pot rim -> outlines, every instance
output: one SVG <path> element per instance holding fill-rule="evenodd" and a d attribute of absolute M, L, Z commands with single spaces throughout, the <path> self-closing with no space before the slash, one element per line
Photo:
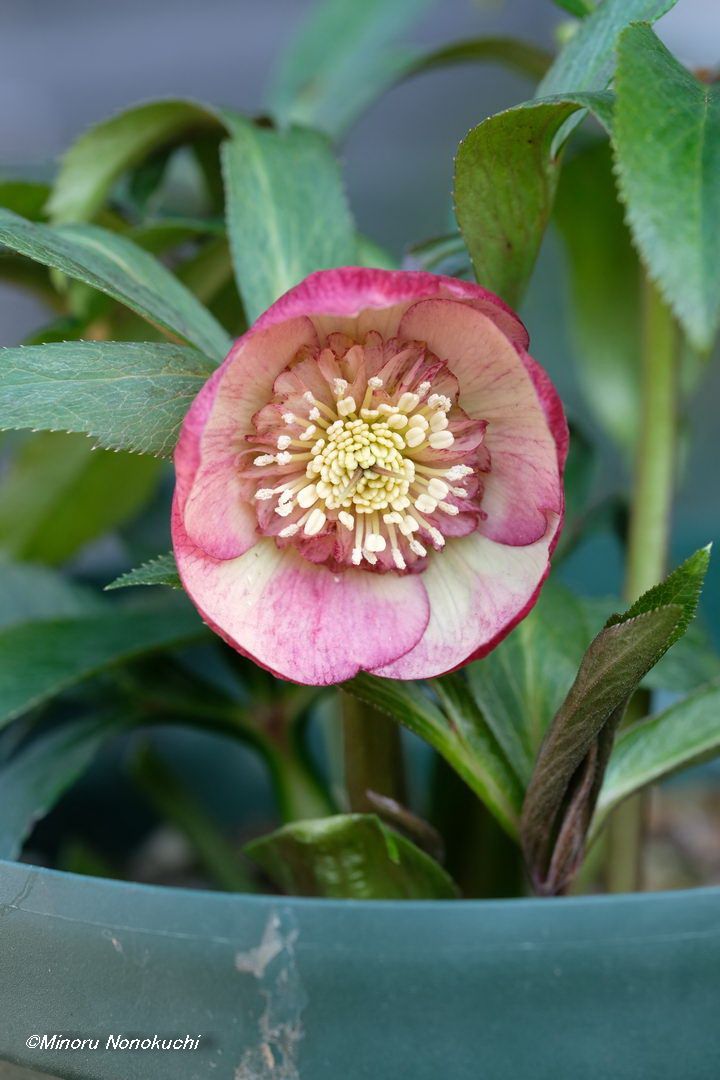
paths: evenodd
<path fill-rule="evenodd" d="M 201 901 L 208 906 L 249 905 L 256 907 L 305 909 L 319 907 L 331 911 L 361 908 L 364 912 L 413 909 L 419 911 L 437 910 L 490 911 L 514 909 L 517 913 L 535 908 L 539 912 L 560 907 L 604 909 L 618 904 L 657 906 L 664 905 L 683 906 L 696 900 L 702 902 L 715 898 L 720 902 L 720 886 L 704 886 L 688 889 L 562 897 L 524 897 L 444 900 L 420 899 L 397 900 L 302 897 L 271 894 L 237 893 L 167 885 L 152 884 L 83 875 L 11 860 L 0 859 L 0 880 L 7 872 L 16 877 L 19 871 L 27 871 L 27 881 L 38 879 L 93 890 L 108 896 L 125 894 L 129 904 L 140 897 L 151 902 L 172 901 L 177 898 L 181 903 Z M 0 907 L 15 906 L 0 903 Z"/>

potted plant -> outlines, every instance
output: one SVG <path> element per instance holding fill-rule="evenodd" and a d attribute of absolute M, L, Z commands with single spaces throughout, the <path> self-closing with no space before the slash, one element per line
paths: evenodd
<path fill-rule="evenodd" d="M 237 1080 L 414 1077 L 711 1077 L 717 1073 L 718 889 L 640 893 L 647 786 L 720 750 L 720 662 L 694 618 L 711 554 L 708 544 L 668 571 L 671 507 L 679 469 L 679 418 L 715 340 L 720 308 L 713 233 L 720 119 L 711 76 L 686 71 L 651 29 L 672 0 L 557 0 L 575 19 L 554 59 L 523 43 L 483 38 L 412 56 L 391 43 L 415 6 L 334 2 L 320 6 L 280 68 L 265 118 L 254 121 L 230 109 L 171 99 L 136 106 L 94 127 L 69 149 L 51 186 L 15 181 L 0 185 L 1 269 L 51 298 L 58 319 L 0 358 L 0 424 L 5 462 L 0 607 L 2 1060 L 62 1078 L 233 1077 Z M 491 58 L 541 78 L 535 98 L 477 124 L 458 148 L 453 194 L 458 231 L 414 247 L 402 265 L 355 229 L 332 145 L 363 105 L 392 82 L 440 65 Z M 193 866 L 223 892 L 110 880 L 117 867 L 86 847 L 38 867 L 23 844 L 100 752 L 130 756 L 133 781 L 194 850 Z M 552 215 L 567 248 L 578 369 L 596 419 L 632 466 L 629 489 L 592 501 L 593 442 L 574 423 L 569 441 L 564 409 L 516 314 Z M 173 768 L 158 732 L 183 726 L 216 734 L 225 750 L 249 745 L 271 779 L 279 821 L 240 848 Z M 561 584 L 562 563 L 599 527 L 616 533 L 626 554 L 625 598 L 589 598 Z M 103 560 L 66 562 L 98 535 L 118 530 L 127 559 L 152 536 L 151 499 L 168 552 L 112 575 Z M 195 217 L 168 211 L 169 168 L 184 167 L 202 196 Z"/>

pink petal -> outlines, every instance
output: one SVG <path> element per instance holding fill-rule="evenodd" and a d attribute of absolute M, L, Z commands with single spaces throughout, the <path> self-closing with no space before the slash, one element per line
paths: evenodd
<path fill-rule="evenodd" d="M 389 678 L 408 679 L 427 678 L 445 673 L 484 655 L 497 645 L 533 607 L 549 568 L 548 556 L 557 528 L 559 518 L 554 515 L 544 537 L 532 545 L 515 547 L 497 543 L 476 532 L 464 538 L 451 541 L 443 551 L 433 556 L 421 577 L 430 601 L 431 616 L 427 629 L 416 647 L 393 663 L 375 669 L 373 674 Z"/>
<path fill-rule="evenodd" d="M 257 541 L 255 508 L 248 505 L 241 494 L 238 455 L 245 448 L 244 437 L 252 428 L 252 416 L 268 401 L 277 376 L 302 346 L 318 344 L 314 328 L 308 319 L 296 318 L 258 332 L 251 331 L 236 342 L 225 361 L 199 393 L 187 415 L 175 453 L 176 485 L 176 503 L 183 516 L 185 528 L 195 544 L 216 558 L 235 558 Z"/>
<path fill-rule="evenodd" d="M 179 571 L 184 587 L 205 621 L 233 647 L 283 679 L 310 685 L 330 685 L 349 679 L 360 671 L 392 663 L 418 643 L 429 621 L 427 595 L 417 575 L 383 576 L 358 570 L 333 575 L 327 568 L 305 561 L 292 546 L 280 551 L 272 540 L 263 539 L 237 559 L 218 562 L 191 544 L 176 513 L 173 524 L 173 538 Z"/>
<path fill-rule="evenodd" d="M 475 284 L 425 272 L 384 270 L 356 267 L 345 267 L 313 273 L 275 302 L 255 323 L 255 328 L 260 329 L 299 315 L 311 316 L 320 334 L 325 336 L 334 331 L 341 331 L 361 340 L 370 329 L 377 330 L 388 338 L 396 334 L 400 319 L 410 305 L 420 300 L 430 298 L 450 298 L 462 301 L 486 315 L 518 346 L 526 348 L 529 342 L 526 330 L 514 312 L 496 295 Z"/>
<path fill-rule="evenodd" d="M 532 544 L 545 534 L 548 512 L 561 514 L 563 506 L 560 459 L 564 460 L 567 437 L 562 407 L 538 365 L 515 347 L 489 318 L 465 304 L 449 300 L 425 300 L 412 306 L 402 320 L 399 333 L 426 342 L 431 350 L 445 359 L 460 382 L 460 406 L 472 417 L 488 421 L 484 444 L 490 455 L 492 469 L 486 474 L 482 510 L 488 515 L 479 528 L 488 538 L 512 545 Z"/>

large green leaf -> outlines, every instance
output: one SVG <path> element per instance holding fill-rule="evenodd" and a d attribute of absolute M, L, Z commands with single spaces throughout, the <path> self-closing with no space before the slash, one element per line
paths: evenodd
<path fill-rule="evenodd" d="M 394 40 L 421 15 L 432 0 L 322 0 L 314 8 L 278 65 L 268 96 L 269 106 L 283 124 L 298 123 L 320 128 L 331 134 L 338 134 L 375 98 L 394 82 L 416 56 L 417 50 L 398 47 Z"/>
<path fill-rule="evenodd" d="M 546 585 L 536 606 L 505 641 L 485 658 L 468 666 L 466 672 L 472 694 L 487 723 L 524 786 L 529 782 L 535 760 L 546 730 L 570 689 L 586 648 L 611 611 L 611 601 L 589 600 L 578 597 L 564 587 L 552 583 Z"/>
<path fill-rule="evenodd" d="M 194 101 L 176 99 L 150 102 L 133 107 L 95 125 L 78 138 L 63 158 L 48 205 L 52 221 L 65 223 L 90 220 L 101 206 L 112 186 L 121 174 L 149 156 L 192 139 L 208 131 L 226 132 L 225 113 Z"/>
<path fill-rule="evenodd" d="M 0 804 L 4 808 L 0 820 L 0 859 L 17 859 L 24 841 L 31 831 L 34 824 L 48 812 L 61 796 L 86 769 L 103 743 L 122 728 L 123 722 L 116 717 L 109 716 L 67 723 L 34 740 L 16 752 L 12 758 L 0 767 Z"/>
<path fill-rule="evenodd" d="M 715 239 L 720 229 L 720 87 L 700 81 L 681 66 L 647 26 L 631 26 L 621 37 L 618 50 L 617 89 L 617 118 L 615 137 L 619 181 L 634 238 L 652 276 L 682 324 L 689 339 L 700 350 L 710 350 L 720 321 L 720 251 Z"/>
<path fill-rule="evenodd" d="M 0 482 L 0 548 L 14 558 L 54 564 L 66 560 L 85 544 L 136 515 L 157 485 L 160 463 L 151 458 L 93 449 L 91 443 L 82 436 L 43 433 L 28 438 L 7 464 Z"/>
<path fill-rule="evenodd" d="M 600 826 L 612 808 L 634 792 L 662 778 L 689 766 L 720 754 L 720 677 L 659 714 L 645 719 L 629 727 L 620 734 L 612 751 L 599 797 L 594 826 L 595 830 Z"/>
<path fill-rule="evenodd" d="M 639 403 L 639 358 L 641 354 L 641 277 L 640 268 L 617 196 L 609 143 L 599 142 L 589 145 L 564 166 L 558 187 L 555 216 L 567 252 L 570 299 L 569 315 L 576 365 L 588 405 L 604 428 L 624 450 L 631 451 L 635 441 Z"/>
<path fill-rule="evenodd" d="M 586 836 L 616 732 L 630 698 L 648 671 L 682 635 L 695 613 L 709 558 L 709 548 L 700 550 L 660 584 L 647 592 L 623 614 L 612 616 L 585 653 L 576 678 L 564 702 L 547 731 L 527 792 L 523 808 L 521 834 L 526 863 L 536 890 L 545 894 L 563 890 L 581 862 Z"/>
<path fill-rule="evenodd" d="M 594 12 L 585 18 L 560 53 L 538 88 L 538 97 L 588 90 L 601 90 L 606 87 L 612 75 L 615 62 L 615 50 L 618 37 L 624 28 L 634 21 L 655 21 L 672 8 L 678 0 L 602 0 Z"/>
<path fill-rule="evenodd" d="M 480 284 L 497 293 L 513 306 L 517 306 L 532 271 L 552 208 L 561 163 L 554 149 L 556 137 L 568 119 L 581 109 L 591 108 L 606 126 L 611 122 L 612 96 L 605 93 L 594 93 L 529 103 L 492 116 L 473 129 L 460 145 L 456 159 L 454 193 L 456 216 Z"/>
<path fill-rule="evenodd" d="M 283 891 L 292 895 L 361 899 L 453 899 L 458 895 L 453 881 L 438 863 L 403 836 L 384 825 L 376 815 L 352 814 L 293 823 L 246 846 L 245 850 Z"/>
<path fill-rule="evenodd" d="M 160 605 L 127 606 L 108 603 L 102 612 L 20 623 L 0 631 L 0 726 L 83 680 L 108 668 L 157 650 L 168 649 L 203 636 L 205 631 L 195 611 L 177 601 Z"/>
<path fill-rule="evenodd" d="M 228 226 L 237 282 L 250 323 L 282 294 L 312 271 L 355 263 L 358 255 L 353 222 L 348 208 L 337 163 L 325 138 L 317 132 L 296 128 L 282 132 L 245 123 L 239 126 L 234 137 L 223 146 Z"/>
<path fill-rule="evenodd" d="M 81 225 L 54 228 L 31 222 L 2 208 L 0 212 L 0 243 L 17 252 L 87 284 L 119 301 L 149 320 L 197 347 L 212 358 L 223 359 L 232 342 L 221 326 L 188 289 L 183 286 L 164 265 L 129 239 L 97 226 Z"/>
<path fill-rule="evenodd" d="M 58 343 L 0 350 L 0 429 L 26 428 L 82 432 L 93 436 L 100 446 L 162 456 L 171 455 L 180 426 L 192 401 L 215 367 L 205 356 L 190 348 L 163 343 L 86 342 Z"/>
<path fill-rule="evenodd" d="M 517 837 L 523 792 L 520 780 L 461 677 L 450 675 L 426 684 L 388 680 L 362 674 L 344 685 L 344 689 L 391 716 L 432 746 L 439 752 L 486 805 L 510 836 Z"/>
<path fill-rule="evenodd" d="M 125 573 L 106 586 L 106 591 L 133 586 L 165 585 L 174 588 L 180 588 L 181 584 L 174 556 L 171 552 L 159 556 Z"/>

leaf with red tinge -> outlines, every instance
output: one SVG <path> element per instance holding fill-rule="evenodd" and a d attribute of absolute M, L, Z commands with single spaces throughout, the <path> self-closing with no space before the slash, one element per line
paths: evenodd
<path fill-rule="evenodd" d="M 586 652 L 573 685 L 550 726 L 542 746 L 527 791 L 522 813 L 521 836 L 526 865 L 537 893 L 554 894 L 564 890 L 581 863 L 586 838 L 612 748 L 613 739 L 631 696 L 647 673 L 684 632 L 694 615 L 709 559 L 710 548 L 701 549 L 659 585 L 648 591 L 624 614 L 612 616 Z"/>

